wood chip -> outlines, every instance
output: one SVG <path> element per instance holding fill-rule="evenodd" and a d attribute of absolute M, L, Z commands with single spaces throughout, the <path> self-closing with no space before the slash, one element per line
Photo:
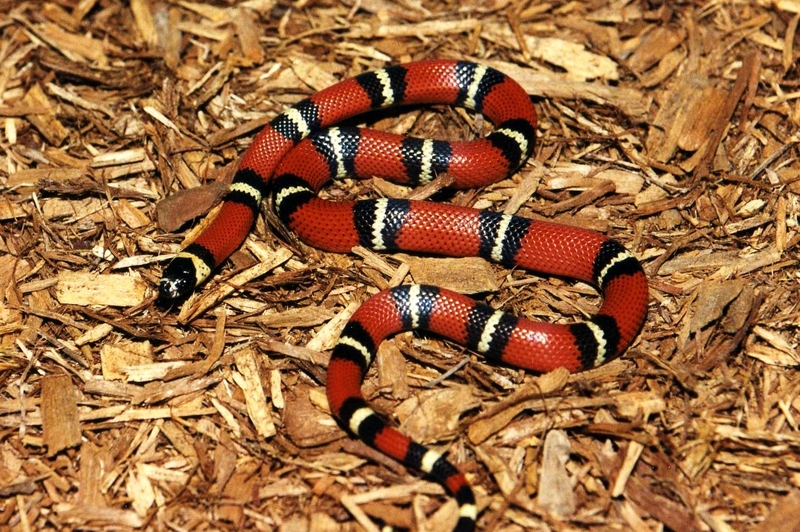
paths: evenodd
<path fill-rule="evenodd" d="M 51 145 L 58 146 L 65 140 L 68 135 L 68 131 L 57 118 L 53 109 L 54 107 L 39 84 L 35 84 L 28 91 L 23 99 L 24 104 L 38 110 L 26 116 L 27 120 L 38 129 L 40 133 L 46 137 Z"/>
<path fill-rule="evenodd" d="M 544 440 L 541 476 L 537 501 L 540 507 L 549 514 L 559 519 L 564 519 L 574 514 L 576 505 L 571 482 L 566 467 L 571 448 L 569 439 L 563 431 L 555 430 L 549 432 Z"/>
<path fill-rule="evenodd" d="M 237 367 L 239 371 L 232 374 L 234 382 L 241 388 L 244 394 L 249 416 L 259 434 L 263 438 L 270 438 L 275 435 L 276 431 L 275 425 L 270 412 L 260 377 L 260 373 L 256 359 L 258 355 L 253 348 L 247 347 L 233 352 Z"/>
<path fill-rule="evenodd" d="M 394 410 L 401 423 L 401 429 L 415 440 L 421 443 L 430 443 L 437 442 L 451 438 L 458 427 L 460 417 L 467 411 L 478 406 L 479 401 L 468 387 L 459 386 L 440 390 L 430 390 L 416 395 L 403 402 Z"/>
<path fill-rule="evenodd" d="M 64 449 L 81 445 L 81 427 L 78 416 L 76 389 L 68 375 L 53 375 L 42 380 L 42 403 L 41 407 L 42 419 L 43 441 L 48 450 L 48 456 L 52 456 Z"/>
<path fill-rule="evenodd" d="M 134 276 L 119 274 L 110 274 L 102 275 L 84 272 L 76 272 L 64 271 L 59 274 L 56 286 L 56 297 L 60 303 L 86 306 L 91 305 L 101 305 L 121 307 L 130 307 L 140 305 L 146 296 L 147 286 L 141 279 Z"/>
<path fill-rule="evenodd" d="M 480 258 L 463 258 L 459 259 L 443 258 L 423 258 L 411 256 L 404 256 L 403 260 L 407 262 L 412 276 L 417 283 L 444 287 L 457 292 L 467 294 L 472 294 L 497 291 L 499 287 L 491 266 L 488 262 Z"/>

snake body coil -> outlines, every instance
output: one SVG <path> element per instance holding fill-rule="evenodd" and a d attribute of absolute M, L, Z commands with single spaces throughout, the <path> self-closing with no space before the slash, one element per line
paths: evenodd
<path fill-rule="evenodd" d="M 538 116 L 527 94 L 515 81 L 495 70 L 464 61 L 430 60 L 382 69 L 342 81 L 302 101 L 276 117 L 257 136 L 243 156 L 220 212 L 207 229 L 167 266 L 160 284 L 161 299 L 184 298 L 242 243 L 251 228 L 263 197 L 272 192 L 277 215 L 309 244 L 329 251 L 346 252 L 359 245 L 382 251 L 404 250 L 455 256 L 479 256 L 501 264 L 585 281 L 597 287 L 605 297 L 600 310 L 586 322 L 567 325 L 534 322 L 502 313 L 462 295 L 432 286 L 404 285 L 380 293 L 363 304 L 347 324 L 330 358 L 326 388 L 332 413 L 344 427 L 375 448 L 441 482 L 456 499 L 461 510 L 456 532 L 473 531 L 477 517 L 474 495 L 464 475 L 441 455 L 416 443 L 388 425 L 364 400 L 359 387 L 381 340 L 399 331 L 413 329 L 430 330 L 499 362 L 541 372 L 563 367 L 576 371 L 600 365 L 623 352 L 639 332 L 647 313 L 647 281 L 639 262 L 617 242 L 593 231 L 491 212 L 434 203 L 386 199 L 333 203 L 320 199 L 316 193 L 331 177 L 378 175 L 409 184 L 426 183 L 444 171 L 452 175 L 458 188 L 478 187 L 501 179 L 516 171 L 532 153 Z M 445 104 L 467 107 L 485 115 L 496 127 L 487 137 L 469 142 L 431 141 L 354 128 L 331 128 L 342 120 L 375 109 L 403 104 Z"/>

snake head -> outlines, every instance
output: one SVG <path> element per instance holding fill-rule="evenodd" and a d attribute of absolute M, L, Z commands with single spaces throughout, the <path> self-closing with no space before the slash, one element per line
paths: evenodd
<path fill-rule="evenodd" d="M 158 287 L 159 293 L 158 298 L 160 302 L 167 303 L 172 303 L 184 300 L 191 294 L 196 285 L 196 267 L 191 259 L 182 255 L 178 255 L 167 267 L 164 271 Z"/>

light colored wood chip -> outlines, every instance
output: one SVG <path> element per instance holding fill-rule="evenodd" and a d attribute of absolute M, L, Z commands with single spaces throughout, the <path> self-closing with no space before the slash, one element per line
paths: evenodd
<path fill-rule="evenodd" d="M 252 347 L 246 347 L 234 351 L 234 357 L 238 371 L 232 373 L 233 378 L 244 394 L 249 417 L 255 426 L 258 433 L 262 438 L 270 438 L 275 435 L 276 430 L 261 381 L 259 366 L 256 358 L 263 359 L 263 355 L 258 354 Z"/>
<path fill-rule="evenodd" d="M 132 229 L 138 229 L 149 225 L 152 221 L 146 214 L 136 207 L 130 202 L 124 199 L 119 199 L 115 205 L 115 211 L 122 221 Z"/>
<path fill-rule="evenodd" d="M 140 470 L 136 469 L 128 474 L 126 480 L 126 490 L 131 500 L 131 505 L 137 515 L 144 518 L 155 501 L 156 495 L 154 487 L 147 475 L 143 474 Z"/>
<path fill-rule="evenodd" d="M 281 312 L 274 312 L 266 311 L 259 316 L 255 316 L 248 321 L 260 324 L 265 327 L 273 328 L 294 327 L 309 327 L 322 324 L 332 318 L 335 314 L 332 310 L 320 307 L 302 307 L 304 308 L 291 309 Z"/>
<path fill-rule="evenodd" d="M 464 258 L 424 258 L 412 256 L 403 256 L 403 260 L 409 265 L 409 269 L 414 281 L 418 283 L 444 287 L 460 293 L 471 294 L 490 292 L 496 292 L 499 288 L 492 266 L 485 259 L 472 257 Z"/>
<path fill-rule="evenodd" d="M 153 46 L 157 41 L 157 34 L 150 3 L 144 0 L 131 0 L 131 11 L 139 33 L 144 41 L 149 46 Z"/>
<path fill-rule="evenodd" d="M 360 305 L 359 303 L 351 302 L 333 318 L 317 331 L 317 332 L 306 345 L 306 348 L 312 351 L 321 351 L 328 350 L 333 348 L 344 326 Z"/>
<path fill-rule="evenodd" d="M 565 432 L 558 430 L 553 430 L 548 432 L 544 440 L 542 461 L 537 502 L 542 509 L 550 515 L 558 519 L 565 519 L 574 514 L 577 506 L 571 480 L 566 467 L 571 450 L 570 442 Z"/>
<path fill-rule="evenodd" d="M 128 374 L 126 370 L 132 366 L 147 365 L 153 363 L 153 358 L 152 347 L 149 342 L 132 342 L 127 341 L 114 344 L 104 344 L 101 348 L 100 352 L 103 377 L 108 380 L 125 380 Z"/>
<path fill-rule="evenodd" d="M 144 281 L 137 276 L 121 274 L 98 274 L 83 272 L 63 271 L 59 273 L 55 291 L 56 297 L 60 303 L 85 306 L 94 305 L 101 305 L 119 307 L 130 307 L 139 305 L 143 302 L 147 292 L 147 287 Z"/>
<path fill-rule="evenodd" d="M 41 109 L 41 111 L 27 115 L 27 118 L 33 126 L 37 128 L 41 134 L 45 136 L 52 145 L 58 146 L 65 140 L 69 133 L 67 129 L 57 118 L 54 110 L 54 106 L 39 84 L 34 84 L 25 95 L 23 101 L 26 105 Z"/>
<path fill-rule="evenodd" d="M 404 401 L 396 408 L 394 413 L 400 421 L 402 431 L 421 443 L 431 443 L 438 442 L 452 438 L 458 428 L 460 417 L 467 411 L 479 406 L 480 402 L 469 387 L 461 386 L 454 386 L 444 389 L 428 390 L 415 395 Z"/>

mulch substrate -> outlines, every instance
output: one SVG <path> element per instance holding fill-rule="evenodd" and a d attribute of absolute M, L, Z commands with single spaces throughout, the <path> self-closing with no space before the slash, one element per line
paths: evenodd
<path fill-rule="evenodd" d="M 52 0 L 0 4 L 0 530 L 152 530 L 377 531 L 379 519 L 415 530 L 448 531 L 455 519 L 456 506 L 440 487 L 345 435 L 328 414 L 324 390 L 326 360 L 347 318 L 374 292 L 411 280 L 452 285 L 521 316 L 568 324 L 596 311 L 600 298 L 591 286 L 475 261 L 383 254 L 360 248 L 345 256 L 320 251 L 274 229 L 266 212 L 240 250 L 182 308 L 157 306 L 155 287 L 168 259 L 195 235 L 224 192 L 239 158 L 257 130 L 287 106 L 337 81 L 379 67 L 429 57 L 468 59 L 498 68 L 518 80 L 533 97 L 541 116 L 535 155 L 517 174 L 488 188 L 442 195 L 455 203 L 588 227 L 617 238 L 641 260 L 650 280 L 649 317 L 636 343 L 622 357 L 588 373 L 535 375 L 488 363 L 463 348 L 427 334 L 402 333 L 384 344 L 363 388 L 370 401 L 416 438 L 449 455 L 477 488 L 480 531 L 567 530 L 800 531 L 800 266 L 798 262 L 800 195 L 800 2 L 796 0 L 661 2 L 639 0 L 521 1 L 319 0 L 184 1 Z M 365 117 L 362 126 L 442 139 L 472 139 L 491 130 L 480 117 L 462 110 L 434 106 Z M 344 181 L 322 192 L 328 198 L 407 197 L 414 191 L 376 178 Z"/>

